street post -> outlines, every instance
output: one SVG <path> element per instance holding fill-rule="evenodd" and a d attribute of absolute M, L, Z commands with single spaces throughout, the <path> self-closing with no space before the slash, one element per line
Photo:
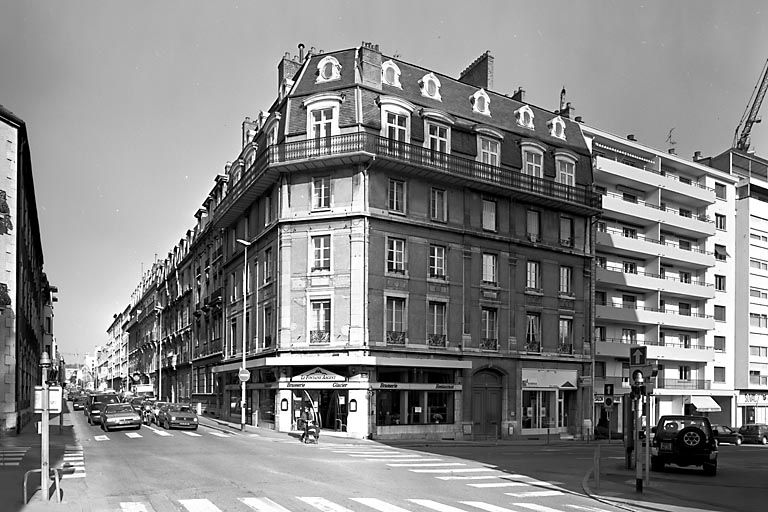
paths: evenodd
<path fill-rule="evenodd" d="M 51 365 L 51 360 L 47 352 L 48 351 L 44 351 L 39 361 L 42 371 L 42 401 L 41 424 L 41 492 L 43 497 L 43 501 L 49 501 L 50 464 L 49 463 L 49 407 L 48 386 L 47 382 L 48 370 Z"/>
<path fill-rule="evenodd" d="M 243 317 L 242 356 L 242 364 L 240 372 L 241 388 L 241 431 L 245 431 L 246 417 L 246 384 L 247 380 L 243 380 L 243 375 L 247 372 L 246 367 L 246 356 L 247 326 L 246 318 L 247 310 L 247 288 L 248 248 L 252 243 L 238 238 L 237 242 L 244 246 L 243 290 Z"/>

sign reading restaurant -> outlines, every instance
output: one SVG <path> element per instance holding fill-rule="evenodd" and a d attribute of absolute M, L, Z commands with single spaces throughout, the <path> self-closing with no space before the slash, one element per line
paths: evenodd
<path fill-rule="evenodd" d="M 342 376 L 318 367 L 316 368 L 292 377 L 291 381 L 296 381 L 305 382 L 310 381 L 312 382 L 343 381 L 347 380 Z"/>

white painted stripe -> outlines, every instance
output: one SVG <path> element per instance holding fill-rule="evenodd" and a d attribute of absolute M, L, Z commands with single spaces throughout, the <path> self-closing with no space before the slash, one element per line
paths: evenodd
<path fill-rule="evenodd" d="M 351 510 L 320 497 L 296 497 L 323 512 L 352 512 Z"/>
<path fill-rule="evenodd" d="M 511 509 L 506 508 L 495 505 L 489 504 L 484 502 L 470 501 L 461 501 L 460 503 L 471 506 L 490 512 L 516 512 Z"/>
<path fill-rule="evenodd" d="M 402 453 L 397 451 L 389 450 L 333 450 L 334 453 L 345 454 L 351 455 L 356 454 L 365 456 L 376 455 L 398 455 Z"/>
<path fill-rule="evenodd" d="M 582 506 L 578 505 L 568 504 L 566 506 L 579 510 L 587 512 L 609 512 L 608 510 L 590 506 Z M 623 456 L 622 459 L 624 459 Z"/>
<path fill-rule="evenodd" d="M 4 449 L 0 449 L 0 454 L 25 453 L 30 449 L 28 448 L 2 448 Z"/>
<path fill-rule="evenodd" d="M 220 512 L 222 511 L 211 502 L 207 499 L 189 499 L 187 500 L 179 500 L 179 503 L 186 509 L 190 512 Z"/>
<path fill-rule="evenodd" d="M 129 438 L 142 438 L 143 436 L 141 434 L 133 432 L 126 432 L 125 435 Z"/>
<path fill-rule="evenodd" d="M 546 506 L 533 503 L 516 503 L 513 505 L 533 510 L 539 512 L 562 512 L 559 510 L 555 509 Z"/>
<path fill-rule="evenodd" d="M 216 431 L 211 431 L 210 434 L 214 436 L 223 438 L 227 438 L 234 437 L 231 435 Z"/>
<path fill-rule="evenodd" d="M 374 498 L 349 498 L 352 500 L 360 503 L 381 512 L 409 512 L 408 510 L 388 503 L 378 499 Z"/>
<path fill-rule="evenodd" d="M 475 480 L 492 479 L 496 479 L 501 477 L 498 475 L 473 475 L 469 476 L 438 476 L 434 478 L 444 480 Z"/>
<path fill-rule="evenodd" d="M 67 474 L 62 476 L 62 479 L 81 478 L 83 478 L 87 475 L 84 473 L 76 473 L 72 474 Z"/>
<path fill-rule="evenodd" d="M 376 458 L 374 457 L 387 458 L 400 458 L 398 457 L 407 458 L 412 458 L 421 457 L 421 455 L 403 454 L 399 454 L 395 452 L 390 453 L 385 453 L 363 454 L 354 453 L 352 454 L 348 454 L 352 457 L 371 457 Z"/>
<path fill-rule="evenodd" d="M 387 457 L 389 458 L 366 458 L 365 461 L 388 462 L 425 462 L 442 461 L 445 459 L 433 458 L 393 458 Z"/>
<path fill-rule="evenodd" d="M 69 467 L 84 466 L 84 462 L 82 461 L 71 461 L 64 463 L 65 468 L 66 467 Z"/>
<path fill-rule="evenodd" d="M 387 466 L 396 467 L 433 467 L 440 466 L 444 467 L 451 466 L 467 466 L 463 463 L 438 462 L 439 463 L 388 463 Z"/>
<path fill-rule="evenodd" d="M 419 499 L 409 499 L 408 501 L 415 503 L 428 508 L 442 512 L 465 512 L 464 510 L 452 506 L 439 503 L 431 500 Z"/>
<path fill-rule="evenodd" d="M 268 498 L 238 498 L 239 500 L 250 508 L 259 512 L 290 512 L 289 510 L 276 503 Z"/>
<path fill-rule="evenodd" d="M 503 482 L 481 483 L 472 483 L 466 484 L 473 487 L 482 488 L 488 488 L 511 487 L 530 487 L 528 483 L 520 482 L 509 481 L 507 482 Z"/>
<path fill-rule="evenodd" d="M 559 496 L 563 494 L 561 491 L 553 490 L 547 490 L 543 491 L 532 491 L 528 492 L 508 493 L 504 493 L 509 496 L 521 498 L 540 497 Z"/>
<path fill-rule="evenodd" d="M 191 437 L 201 437 L 202 435 L 195 432 L 185 431 L 181 431 L 186 435 L 187 435 Z"/>
<path fill-rule="evenodd" d="M 420 473 L 459 473 L 474 472 L 493 471 L 497 471 L 491 467 L 485 467 L 483 468 L 460 468 L 454 469 L 450 468 L 440 469 L 410 469 L 410 471 Z"/>
<path fill-rule="evenodd" d="M 149 512 L 143 503 L 137 502 L 120 502 L 120 507 L 122 512 Z"/>
<path fill-rule="evenodd" d="M 108 441 L 109 439 L 109 437 L 105 435 L 96 435 L 98 436 L 94 436 L 94 440 L 99 441 Z"/>
<path fill-rule="evenodd" d="M 83 460 L 84 458 L 85 457 L 81 454 L 77 455 L 66 455 L 66 453 L 63 457 L 63 460 Z"/>
<path fill-rule="evenodd" d="M 144 428 L 148 429 L 153 432 L 153 433 L 163 437 L 168 436 L 172 436 L 174 435 L 170 433 L 155 427 L 148 426 L 144 426 Z"/>
<path fill-rule="evenodd" d="M 12 462 L 8 461 L 10 462 L 4 462 L 0 463 L 0 465 L 7 466 L 18 466 L 20 465 L 20 461 L 18 462 Z"/>

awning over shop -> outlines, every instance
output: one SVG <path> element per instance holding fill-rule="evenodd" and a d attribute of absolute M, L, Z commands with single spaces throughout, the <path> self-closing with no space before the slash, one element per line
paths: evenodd
<path fill-rule="evenodd" d="M 697 412 L 721 412 L 721 408 L 715 400 L 709 396 L 703 396 L 693 395 L 689 397 L 689 403 L 696 407 Z"/>

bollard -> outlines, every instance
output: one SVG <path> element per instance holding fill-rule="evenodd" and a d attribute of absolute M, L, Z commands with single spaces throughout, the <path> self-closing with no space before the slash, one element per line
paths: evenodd
<path fill-rule="evenodd" d="M 594 456 L 593 469 L 594 473 L 595 485 L 596 489 L 599 489 L 600 485 L 600 475 L 601 471 L 600 466 L 601 453 L 600 444 L 597 444 L 595 449 Z"/>

